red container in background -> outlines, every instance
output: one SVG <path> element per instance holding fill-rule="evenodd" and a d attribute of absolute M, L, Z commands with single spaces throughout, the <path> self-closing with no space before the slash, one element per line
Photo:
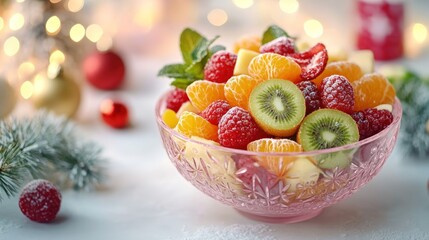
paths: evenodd
<path fill-rule="evenodd" d="M 404 9 L 404 5 L 403 1 L 397 0 L 357 0 L 357 7 L 359 19 L 359 25 L 357 37 L 357 49 L 368 49 L 373 51 L 376 60 L 391 60 L 401 58 L 404 50 L 403 41 Z"/>

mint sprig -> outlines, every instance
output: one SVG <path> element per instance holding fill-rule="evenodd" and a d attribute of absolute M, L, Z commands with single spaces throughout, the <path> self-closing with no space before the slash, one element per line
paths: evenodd
<path fill-rule="evenodd" d="M 284 30 L 278 26 L 276 25 L 272 25 L 268 27 L 268 29 L 263 33 L 262 42 L 261 40 L 262 45 L 280 37 L 287 36 L 285 37 L 290 37 L 290 35 Z"/>
<path fill-rule="evenodd" d="M 216 52 L 225 49 L 223 46 L 217 45 L 210 47 L 219 36 L 214 37 L 213 39 L 209 40 L 194 30 L 187 28 L 182 31 L 180 38 L 180 47 L 184 63 L 166 65 L 158 72 L 158 76 L 161 76 L 175 79 L 170 84 L 178 88 L 185 89 L 193 82 L 204 78 L 204 67 L 211 56 Z"/>

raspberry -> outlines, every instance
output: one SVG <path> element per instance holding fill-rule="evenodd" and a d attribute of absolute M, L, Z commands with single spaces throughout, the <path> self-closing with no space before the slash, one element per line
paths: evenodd
<path fill-rule="evenodd" d="M 61 202 L 61 195 L 57 188 L 53 184 L 48 181 L 38 179 L 40 180 L 34 180 L 27 184 L 23 189 L 20 196 L 19 201 L 19 206 L 23 214 L 33 221 L 44 223 L 50 222 L 54 220 L 60 208 Z"/>
<path fill-rule="evenodd" d="M 273 191 L 269 191 L 274 195 L 279 193 L 278 188 L 274 188 L 272 187 L 279 183 L 277 176 L 271 173 L 267 170 L 261 166 L 250 157 L 248 156 L 236 155 L 232 157 L 235 162 L 237 171 L 236 172 L 237 177 L 241 180 L 245 188 L 246 189 L 253 190 L 255 189 L 261 191 L 264 195 L 266 186 Z"/>
<path fill-rule="evenodd" d="M 317 86 L 313 82 L 309 81 L 302 81 L 296 84 L 298 87 L 302 92 L 304 96 L 306 105 L 306 115 L 320 108 L 321 101 L 320 99 L 320 95 Z"/>
<path fill-rule="evenodd" d="M 354 93 L 353 88 L 349 81 L 344 76 L 336 75 L 332 75 L 327 77 L 322 81 L 321 90 L 321 103 L 324 108 L 336 109 L 350 114 L 353 112 L 354 102 Z"/>
<path fill-rule="evenodd" d="M 249 112 L 239 107 L 233 107 L 222 117 L 218 125 L 218 130 L 219 142 L 222 146 L 240 149 L 246 149 L 248 143 L 250 142 L 267 136 L 259 127 L 252 117 Z"/>
<path fill-rule="evenodd" d="M 214 82 L 220 83 L 224 83 L 228 81 L 230 77 L 232 77 L 237 58 L 236 54 L 223 50 L 215 53 L 209 60 L 206 64 L 204 70 L 204 79 Z"/>
<path fill-rule="evenodd" d="M 287 57 L 291 57 L 296 63 L 300 65 L 302 70 L 301 75 L 302 80 L 310 80 L 315 78 L 322 73 L 325 68 L 327 64 L 328 58 L 328 54 L 326 48 L 322 43 L 319 43 L 307 51 L 302 53 L 297 53 L 291 54 Z"/>
<path fill-rule="evenodd" d="M 357 112 L 356 112 L 351 115 L 358 125 L 360 137 L 360 140 L 367 138 L 376 134 L 383 130 L 392 123 L 393 119 L 392 113 L 386 110 L 380 110 L 372 108 Z"/>
<path fill-rule="evenodd" d="M 222 116 L 228 112 L 228 111 L 231 107 L 227 101 L 223 100 L 219 100 L 212 102 L 206 109 L 202 111 L 200 115 L 204 118 L 211 123 L 217 126 Z"/>
<path fill-rule="evenodd" d="M 260 47 L 260 52 L 263 53 L 276 53 L 284 56 L 288 56 L 290 54 L 295 53 L 294 43 L 292 39 L 284 36 L 285 37 L 280 37 L 269 42 Z"/>
<path fill-rule="evenodd" d="M 167 102 L 167 108 L 172 110 L 176 112 L 180 109 L 181 105 L 186 102 L 190 100 L 189 99 L 185 91 L 181 89 L 177 88 L 173 89 L 175 90 L 170 91 L 170 93 L 168 94 L 166 102 Z"/>

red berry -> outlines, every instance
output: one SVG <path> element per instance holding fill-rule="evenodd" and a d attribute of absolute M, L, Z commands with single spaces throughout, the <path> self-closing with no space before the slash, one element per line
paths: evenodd
<path fill-rule="evenodd" d="M 327 64 L 328 58 L 328 54 L 326 48 L 322 43 L 319 43 L 307 51 L 303 53 L 299 53 L 291 54 L 287 57 L 293 58 L 296 63 L 300 65 L 302 70 L 301 75 L 302 80 L 310 80 L 315 78 L 322 73 L 325 68 Z"/>
<path fill-rule="evenodd" d="M 276 53 L 284 56 L 288 56 L 290 54 L 295 53 L 294 41 L 290 38 L 284 36 L 273 40 L 265 44 L 260 47 L 260 52 L 263 53 Z"/>
<path fill-rule="evenodd" d="M 274 190 L 271 194 L 278 194 L 277 188 L 272 187 L 279 183 L 277 176 L 271 173 L 261 166 L 250 157 L 248 156 L 233 156 L 237 169 L 236 173 L 237 177 L 241 180 L 243 184 L 245 189 L 261 191 L 265 194 L 265 189 L 267 186 L 270 190 Z"/>
<path fill-rule="evenodd" d="M 218 125 L 218 129 L 219 143 L 223 146 L 233 148 L 242 149 L 246 149 L 248 143 L 250 142 L 267 136 L 267 134 L 261 130 L 250 114 L 250 113 L 243 109 L 239 107 L 233 107 L 222 117 Z"/>
<path fill-rule="evenodd" d="M 228 81 L 232 77 L 237 58 L 236 54 L 223 50 L 215 53 L 209 60 L 206 64 L 204 70 L 204 79 L 214 82 L 220 83 L 224 83 Z"/>
<path fill-rule="evenodd" d="M 24 187 L 21 193 L 19 200 L 19 205 L 21 212 L 31 220 L 36 222 L 45 223 L 50 222 L 54 220 L 60 208 L 61 204 L 61 195 L 57 188 L 53 184 L 48 181 L 44 180 L 33 180 Z"/>
<path fill-rule="evenodd" d="M 322 80 L 321 91 L 321 103 L 324 108 L 336 109 L 350 114 L 353 112 L 354 102 L 354 93 L 353 88 L 349 81 L 344 76 L 338 75 L 332 75 Z"/>
<path fill-rule="evenodd" d="M 175 89 L 169 92 L 166 99 L 167 107 L 167 108 L 172 110 L 176 112 L 179 110 L 183 103 L 184 103 L 190 100 L 189 99 L 185 91 L 181 89 L 177 88 L 175 88 Z"/>
<path fill-rule="evenodd" d="M 357 123 L 359 128 L 360 140 L 367 138 L 376 134 L 383 130 L 392 123 L 393 119 L 392 113 L 386 110 L 379 110 L 374 108 L 370 108 L 359 112 L 356 112 L 351 115 Z"/>
<path fill-rule="evenodd" d="M 306 115 L 320 108 L 321 103 L 320 96 L 318 89 L 315 83 L 314 83 L 310 81 L 302 81 L 296 84 L 298 87 L 302 92 L 304 96 L 306 105 Z"/>
<path fill-rule="evenodd" d="M 222 116 L 228 112 L 228 111 L 231 107 L 227 101 L 223 100 L 218 100 L 213 102 L 206 108 L 206 109 L 202 111 L 200 115 L 208 121 L 214 125 L 218 125 L 219 122 Z"/>
<path fill-rule="evenodd" d="M 127 126 L 129 122 L 129 118 L 128 109 L 125 104 L 110 99 L 106 99 L 101 103 L 100 108 L 100 113 L 102 118 L 105 123 L 114 128 L 123 128 Z"/>

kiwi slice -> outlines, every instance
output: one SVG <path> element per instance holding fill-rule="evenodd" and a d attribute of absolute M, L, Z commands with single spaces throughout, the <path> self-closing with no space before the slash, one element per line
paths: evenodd
<path fill-rule="evenodd" d="M 252 91 L 249 98 L 249 110 L 251 114 L 260 127 L 266 132 L 272 135 L 280 137 L 286 137 L 294 135 L 305 115 L 305 100 L 302 93 L 298 87 L 293 83 L 291 81 L 279 79 L 271 79 L 258 84 Z"/>
<path fill-rule="evenodd" d="M 353 143 L 359 141 L 359 133 L 357 125 L 351 116 L 341 111 L 333 109 L 321 109 L 315 111 L 307 116 L 303 121 L 300 127 L 297 135 L 297 139 L 305 151 L 319 150 L 337 147 Z M 317 157 L 319 167 L 329 169 L 338 167 L 341 168 L 347 167 L 351 161 L 353 153 L 349 150 L 326 154 Z"/>

